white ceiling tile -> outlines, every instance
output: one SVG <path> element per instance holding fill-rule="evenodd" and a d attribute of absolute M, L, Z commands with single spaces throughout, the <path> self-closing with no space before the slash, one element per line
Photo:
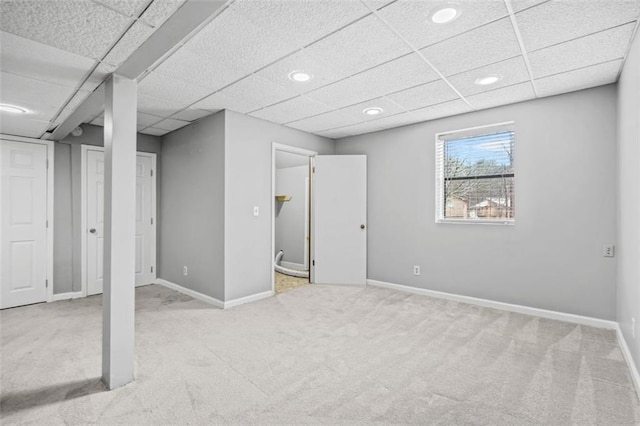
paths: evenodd
<path fill-rule="evenodd" d="M 151 126 L 160 121 L 164 118 L 162 117 L 139 112 L 137 114 L 137 123 L 140 125 L 145 126 L 143 127 Z"/>
<path fill-rule="evenodd" d="M 188 49 L 197 54 L 219 63 L 221 67 L 228 68 L 233 72 L 245 76 L 280 59 L 293 52 L 294 48 L 281 41 L 271 34 L 268 28 L 258 27 L 250 22 L 249 20 L 233 10 L 228 8 L 213 20 L 184 45 Z M 216 70 L 212 69 L 209 74 L 214 76 Z"/>
<path fill-rule="evenodd" d="M 472 95 L 501 87 L 509 86 L 529 80 L 529 75 L 523 57 L 516 57 L 507 60 L 453 76 L 448 78 L 449 82 L 464 96 Z M 496 74 L 502 76 L 502 79 L 491 85 L 479 85 L 475 84 L 476 79 Z"/>
<path fill-rule="evenodd" d="M 350 136 L 351 135 L 347 132 L 338 130 L 325 130 L 327 131 L 316 132 L 315 134 L 319 135 L 320 136 L 332 139 L 338 139 Z"/>
<path fill-rule="evenodd" d="M 467 99 L 475 109 L 484 109 L 492 107 L 525 101 L 536 98 L 530 81 L 485 92 L 467 97 Z"/>
<path fill-rule="evenodd" d="M 149 4 L 151 0 L 93 0 L 129 17 L 137 17 L 140 12 Z"/>
<path fill-rule="evenodd" d="M 341 109 L 340 111 L 347 113 L 353 116 L 359 116 L 362 121 L 369 121 L 386 117 L 405 112 L 405 110 L 385 97 L 374 99 L 351 106 Z M 383 112 L 377 115 L 370 115 L 363 113 L 364 109 L 374 107 L 382 108 Z"/>
<path fill-rule="evenodd" d="M 154 124 L 153 128 L 166 130 L 171 131 L 176 130 L 185 126 L 192 123 L 185 121 L 173 119 L 166 119 Z"/>
<path fill-rule="evenodd" d="M 348 75 L 354 74 L 390 60 L 404 55 L 412 51 L 404 42 L 375 16 L 370 15 L 327 37 L 308 47 L 309 52 L 326 63 Z"/>
<path fill-rule="evenodd" d="M 108 47 L 116 40 L 129 23 L 129 18 L 98 4 L 86 1 L 61 0 L 57 1 L 17 0 L 3 0 L 0 4 L 0 29 L 10 33 L 46 44 L 93 59 L 100 59 L 106 52 Z"/>
<path fill-rule="evenodd" d="M 162 136 L 170 132 L 169 130 L 160 129 L 151 127 L 147 127 L 147 128 L 140 130 L 139 133 L 155 136 Z"/>
<path fill-rule="evenodd" d="M 455 99 L 459 97 L 451 87 L 441 79 L 433 82 L 415 87 L 389 95 L 387 97 L 407 110 L 413 110 Z"/>
<path fill-rule="evenodd" d="M 359 114 L 354 115 L 342 110 L 338 111 L 333 111 L 287 124 L 286 126 L 313 133 L 319 131 L 337 127 L 359 123 L 365 120 Z"/>
<path fill-rule="evenodd" d="M 163 75 L 157 72 L 150 72 L 138 85 L 138 92 L 141 94 L 169 100 L 181 105 L 186 106 L 195 102 L 205 97 L 212 92 L 210 89 L 201 87 L 170 76 Z"/>
<path fill-rule="evenodd" d="M 302 119 L 303 118 L 313 116 L 330 111 L 330 107 L 304 96 L 294 98 L 251 113 L 252 116 L 281 124 Z"/>
<path fill-rule="evenodd" d="M 415 48 L 419 49 L 436 43 L 503 17 L 507 16 L 508 12 L 503 1 L 458 0 L 454 3 L 461 14 L 453 21 L 446 24 L 437 24 L 430 19 L 432 13 L 442 8 L 446 3 L 440 0 L 424 0 L 420 1 L 410 0 L 400 0 L 379 11 L 380 15 L 402 34 Z"/>
<path fill-rule="evenodd" d="M 445 76 L 449 76 L 520 55 L 521 51 L 510 20 L 506 18 L 470 31 L 421 50 L 437 69 L 441 71 Z"/>
<path fill-rule="evenodd" d="M 186 0 L 154 0 L 152 4 L 147 8 L 141 17 L 142 20 L 153 27 L 156 27 L 160 25 L 176 11 Z"/>
<path fill-rule="evenodd" d="M 239 112 L 248 112 L 297 96 L 297 93 L 288 88 L 274 84 L 255 75 L 252 75 L 224 89 L 219 93 L 237 99 L 241 99 L 246 106 L 242 111 L 236 110 Z"/>
<path fill-rule="evenodd" d="M 256 104 L 249 99 L 237 98 L 228 95 L 222 92 L 217 92 L 192 105 L 192 107 L 211 111 L 216 111 L 224 109 L 227 109 L 243 113 L 246 113 L 257 109 Z"/>
<path fill-rule="evenodd" d="M 387 129 L 406 125 L 416 123 L 418 120 L 414 114 L 407 112 L 384 118 L 372 121 L 371 124 L 375 125 L 381 129 Z"/>
<path fill-rule="evenodd" d="M 49 122 L 28 118 L 17 117 L 6 113 L 0 113 L 0 133 L 4 134 L 27 137 L 38 138 L 49 128 Z"/>
<path fill-rule="evenodd" d="M 437 74 L 416 54 L 411 54 L 400 58 L 396 59 L 333 84 L 319 89 L 308 94 L 311 97 L 334 107 L 339 108 L 357 103 L 373 98 L 438 79 Z"/>
<path fill-rule="evenodd" d="M 73 89 L 48 83 L 43 81 L 26 78 L 2 72 L 0 79 L 0 102 L 19 106 L 27 109 L 31 112 L 24 116 L 37 120 L 46 121 L 50 121 L 57 113 L 74 91 Z"/>
<path fill-rule="evenodd" d="M 147 25 L 140 22 L 136 22 L 117 43 L 104 59 L 104 61 L 115 66 L 119 66 L 152 34 L 153 29 Z"/>
<path fill-rule="evenodd" d="M 516 13 L 523 10 L 537 5 L 545 2 L 550 0 L 510 0 L 511 2 L 512 10 Z"/>
<path fill-rule="evenodd" d="M 305 93 L 338 80 L 346 76 L 344 72 L 339 72 L 311 55 L 307 50 L 301 50 L 263 69 L 255 74 L 270 81 L 287 87 L 298 93 Z M 291 72 L 296 71 L 304 71 L 312 75 L 312 79 L 306 82 L 299 82 L 293 81 L 288 77 Z"/>
<path fill-rule="evenodd" d="M 388 5 L 388 4 L 392 3 L 397 0 L 364 0 L 364 1 L 370 8 L 374 10 L 378 10 Z"/>
<path fill-rule="evenodd" d="M 157 116 L 164 117 L 170 116 L 186 107 L 185 103 L 179 103 L 146 95 L 139 93 L 138 96 L 138 111 Z"/>
<path fill-rule="evenodd" d="M 586 35 L 636 20 L 640 11 L 640 2 L 636 0 L 603 0 L 573 1 L 563 0 L 561 1 L 549 1 L 516 14 L 517 23 L 523 38 L 524 45 L 527 50 L 531 51 Z"/>
<path fill-rule="evenodd" d="M 567 42 L 559 44 L 530 53 L 529 57 L 534 77 L 537 78 L 560 73 L 595 64 L 623 58 L 634 31 L 635 24 L 628 24 Z"/>
<path fill-rule="evenodd" d="M 44 81 L 57 85 L 75 88 L 79 86 L 92 68 L 96 65 L 96 61 L 53 47 L 4 32 L 0 32 L 1 47 L 0 52 L 0 70 L 13 74 Z"/>
<path fill-rule="evenodd" d="M 170 118 L 178 119 L 186 121 L 194 121 L 204 117 L 212 114 L 212 111 L 201 110 L 193 108 L 188 108 L 175 114 Z"/>
<path fill-rule="evenodd" d="M 74 110 L 80 106 L 87 98 L 92 92 L 83 90 L 78 90 L 69 101 L 65 106 L 66 109 L 69 109 Z"/>
<path fill-rule="evenodd" d="M 588 88 L 613 83 L 616 81 L 619 69 L 622 61 L 618 60 L 584 68 L 535 80 L 536 90 L 539 97 L 549 96 Z"/>
<path fill-rule="evenodd" d="M 342 127 L 335 129 L 329 129 L 334 130 L 345 133 L 350 136 L 374 132 L 382 129 L 373 122 L 364 122 L 366 123 L 361 123 L 353 125 Z"/>
<path fill-rule="evenodd" d="M 271 34 L 295 48 L 301 48 L 331 33 L 369 13 L 368 8 L 358 1 L 330 0 L 299 1 L 283 0 L 241 0 L 234 3 L 231 8 L 246 17 L 255 25 L 265 29 Z"/>
<path fill-rule="evenodd" d="M 417 121 L 426 121 L 435 119 L 465 113 L 473 110 L 461 99 L 451 101 L 438 104 L 412 111 L 412 113 L 416 118 Z"/>

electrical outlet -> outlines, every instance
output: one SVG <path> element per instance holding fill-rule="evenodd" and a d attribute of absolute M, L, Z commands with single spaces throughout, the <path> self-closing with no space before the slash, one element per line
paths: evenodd
<path fill-rule="evenodd" d="M 604 245 L 603 248 L 603 256 L 606 257 L 614 257 L 615 255 L 615 246 L 612 244 L 608 244 L 610 245 Z"/>
<path fill-rule="evenodd" d="M 183 274 L 184 276 L 188 276 L 188 268 L 187 266 L 183 266 Z"/>
<path fill-rule="evenodd" d="M 636 320 L 634 316 L 632 319 L 632 336 L 634 340 L 636 336 L 635 332 L 635 328 Z"/>
<path fill-rule="evenodd" d="M 420 275 L 420 266 L 416 265 L 414 265 L 413 268 L 413 275 L 418 276 Z"/>

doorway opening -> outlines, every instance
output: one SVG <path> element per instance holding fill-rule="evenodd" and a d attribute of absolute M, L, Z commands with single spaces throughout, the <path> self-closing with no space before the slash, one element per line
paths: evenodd
<path fill-rule="evenodd" d="M 277 144 L 273 144 L 272 159 L 272 200 L 273 206 L 272 219 L 272 257 L 273 262 L 272 281 L 272 290 L 277 294 L 310 283 L 311 269 L 311 187 L 312 183 L 311 174 L 311 163 L 315 152 L 294 147 Z"/>

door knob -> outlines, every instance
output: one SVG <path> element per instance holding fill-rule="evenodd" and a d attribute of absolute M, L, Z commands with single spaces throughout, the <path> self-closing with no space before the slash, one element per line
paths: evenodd
<path fill-rule="evenodd" d="M 94 228 L 92 228 L 88 231 L 93 234 L 97 233 L 96 232 L 96 229 Z"/>
<path fill-rule="evenodd" d="M 365 229 L 365 225 L 363 224 L 361 224 L 360 227 L 361 229 Z"/>

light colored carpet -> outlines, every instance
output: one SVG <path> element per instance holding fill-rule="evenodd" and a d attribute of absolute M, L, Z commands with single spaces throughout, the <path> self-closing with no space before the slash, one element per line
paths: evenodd
<path fill-rule="evenodd" d="M 1 311 L 1 424 L 269 424 L 418 424 L 554 425 L 573 424 L 628 425 L 640 423 L 640 406 L 614 332 L 371 287 L 360 288 L 307 285 L 255 303 L 223 311 L 154 284 L 136 290 L 136 382 L 109 393 L 100 384 L 101 300 L 99 296 Z"/>
<path fill-rule="evenodd" d="M 309 284 L 309 278 L 296 277 L 283 274 L 278 272 L 274 272 L 274 288 L 276 294 L 291 290 L 300 286 Z"/>

